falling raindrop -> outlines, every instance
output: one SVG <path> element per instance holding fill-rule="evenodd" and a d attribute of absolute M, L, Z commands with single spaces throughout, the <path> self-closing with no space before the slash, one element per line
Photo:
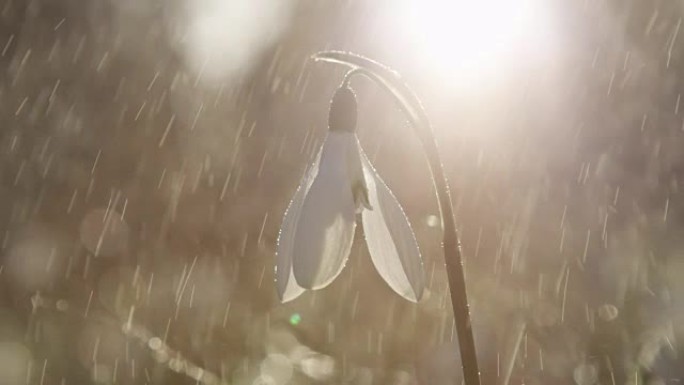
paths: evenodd
<path fill-rule="evenodd" d="M 94 366 L 98 365 L 113 365 L 115 361 L 126 354 L 127 347 L 125 338 L 117 328 L 100 325 L 93 323 L 88 323 L 81 331 L 76 341 L 75 347 L 78 360 L 84 368 L 90 369 L 92 374 L 95 369 Z"/>
<path fill-rule="evenodd" d="M 89 212 L 84 218 L 81 223 L 80 232 L 82 244 L 95 256 L 113 256 L 125 251 L 128 245 L 130 236 L 130 230 L 122 215 L 114 210 L 108 209 L 97 209 Z"/>

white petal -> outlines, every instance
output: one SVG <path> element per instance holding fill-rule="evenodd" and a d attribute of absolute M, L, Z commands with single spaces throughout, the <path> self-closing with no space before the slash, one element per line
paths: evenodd
<path fill-rule="evenodd" d="M 398 202 L 392 193 L 375 171 L 367 157 L 359 147 L 362 158 L 364 173 L 369 192 L 369 199 L 372 210 L 364 210 L 362 214 L 362 221 L 367 244 L 373 262 L 378 272 L 394 291 L 410 301 L 415 302 L 419 301 L 422 296 L 424 285 L 424 271 L 419 249 L 413 232 L 407 218 Z"/>
<path fill-rule="evenodd" d="M 297 283 L 304 288 L 319 289 L 328 285 L 338 276 L 347 260 L 352 246 L 355 227 L 355 208 L 348 168 L 348 157 L 352 154 L 359 154 L 349 149 L 356 149 L 356 137 L 352 133 L 329 132 L 323 147 L 318 173 L 306 196 L 298 219 L 293 248 L 293 270 Z"/>
<path fill-rule="evenodd" d="M 312 184 L 318 172 L 321 153 L 320 150 L 314 162 L 308 169 L 307 169 L 285 213 L 284 217 L 278 237 L 276 255 L 276 283 L 278 295 L 282 302 L 287 302 L 295 299 L 303 293 L 304 289 L 297 284 L 292 271 L 292 257 L 294 239 L 297 221 L 299 217 L 304 201 L 304 199 Z"/>

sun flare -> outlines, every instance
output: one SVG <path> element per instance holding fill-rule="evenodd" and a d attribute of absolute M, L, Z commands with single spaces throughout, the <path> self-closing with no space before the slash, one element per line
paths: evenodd
<path fill-rule="evenodd" d="M 393 4 L 392 11 L 396 42 L 401 42 L 411 48 L 411 55 L 417 57 L 442 78 L 456 78 L 461 82 L 465 79 L 475 79 L 498 72 L 520 60 L 540 52 L 547 45 L 550 32 L 548 26 L 548 16 L 545 12 L 544 5 L 540 0 L 522 0 L 518 1 L 498 0 L 405 0 Z"/>

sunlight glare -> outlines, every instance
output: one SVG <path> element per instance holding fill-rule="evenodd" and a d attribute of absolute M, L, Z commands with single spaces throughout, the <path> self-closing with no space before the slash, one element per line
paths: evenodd
<path fill-rule="evenodd" d="M 522 0 L 518 1 L 500 0 L 423 0 L 405 0 L 393 4 L 396 25 L 393 31 L 399 31 L 395 41 L 401 41 L 407 44 L 412 52 L 411 56 L 423 61 L 432 70 L 438 71 L 441 78 L 445 77 L 458 80 L 479 78 L 499 72 L 505 67 L 513 65 L 520 59 L 528 58 L 542 49 L 549 35 L 548 22 L 541 0 Z"/>

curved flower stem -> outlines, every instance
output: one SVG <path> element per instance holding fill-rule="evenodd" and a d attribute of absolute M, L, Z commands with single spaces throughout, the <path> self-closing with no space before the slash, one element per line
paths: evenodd
<path fill-rule="evenodd" d="M 427 158 L 438 200 L 442 221 L 444 255 L 460 352 L 465 385 L 480 385 L 480 380 L 467 296 L 461 248 L 455 223 L 449 189 L 432 127 L 419 99 L 405 83 L 397 73 L 377 62 L 354 54 L 337 51 L 324 51 L 311 56 L 314 60 L 342 64 L 352 68 L 347 74 L 343 84 L 346 85 L 354 74 L 362 74 L 377 83 L 390 93 L 406 115 L 420 140 Z"/>

